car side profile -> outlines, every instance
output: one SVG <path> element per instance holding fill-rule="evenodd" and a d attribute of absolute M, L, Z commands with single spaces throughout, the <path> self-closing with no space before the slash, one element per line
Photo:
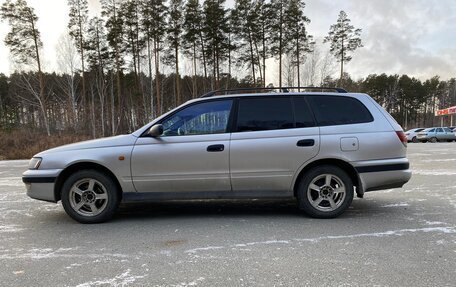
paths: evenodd
<path fill-rule="evenodd" d="M 82 223 L 95 223 L 110 220 L 120 202 L 202 199 L 296 198 L 301 209 L 310 216 L 318 218 L 331 218 L 339 216 L 351 205 L 355 191 L 359 198 L 369 191 L 402 187 L 412 177 L 406 153 L 407 139 L 402 129 L 390 115 L 367 94 L 348 93 L 341 89 L 322 88 L 321 92 L 292 92 L 282 87 L 279 92 L 247 93 L 232 91 L 217 91 L 189 101 L 130 134 L 66 145 L 39 153 L 32 158 L 23 178 L 29 196 L 36 199 L 54 202 L 60 201 L 68 215 Z"/>
<path fill-rule="evenodd" d="M 431 127 L 433 128 L 429 128 L 425 129 L 417 134 L 417 139 L 421 142 L 431 142 L 433 143 L 441 141 L 448 141 L 448 142 L 456 140 L 456 134 L 450 129 L 446 127 Z"/>
<path fill-rule="evenodd" d="M 408 142 L 418 143 L 417 134 L 420 132 L 424 130 L 424 128 L 414 128 L 416 129 L 411 129 L 405 132 L 405 134 L 407 137 Z"/>

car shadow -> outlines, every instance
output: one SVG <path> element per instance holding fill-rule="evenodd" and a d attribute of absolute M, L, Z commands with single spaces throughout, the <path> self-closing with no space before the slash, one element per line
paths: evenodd
<path fill-rule="evenodd" d="M 191 218 L 199 219 L 202 217 L 231 217 L 235 218 L 240 217 L 254 217 L 263 216 L 284 218 L 285 217 L 300 217 L 312 219 L 299 210 L 298 204 L 296 200 L 291 199 L 289 200 L 199 200 L 177 201 L 126 203 L 121 204 L 114 218 L 115 221 L 136 220 L 180 218 L 192 219 Z M 396 202 L 385 200 L 371 200 L 355 199 L 349 209 L 337 218 L 350 218 L 373 217 L 387 213 L 390 214 L 397 212 L 403 213 L 406 208 L 394 209 L 387 209 L 382 207 Z"/>

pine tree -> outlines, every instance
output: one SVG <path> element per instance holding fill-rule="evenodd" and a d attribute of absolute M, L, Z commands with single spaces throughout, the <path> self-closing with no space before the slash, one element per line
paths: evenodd
<path fill-rule="evenodd" d="M 109 47 L 106 41 L 106 30 L 104 26 L 104 22 L 99 17 L 95 17 L 89 20 L 89 28 L 87 32 L 87 59 L 91 69 L 96 74 L 95 79 L 95 83 L 97 87 L 100 106 L 100 111 L 102 135 L 105 136 L 105 107 L 104 103 L 106 102 L 107 87 L 105 73 L 108 68 L 109 54 Z M 114 126 L 114 117 L 115 113 L 114 102 L 114 97 L 111 93 L 111 125 Z"/>
<path fill-rule="evenodd" d="M 122 121 L 124 109 L 121 107 L 125 104 L 122 97 L 121 75 L 123 63 L 123 37 L 124 33 L 123 28 L 123 22 L 120 13 L 120 6 L 122 2 L 121 0 L 101 0 L 102 10 L 102 16 L 106 18 L 107 38 L 109 44 L 112 50 L 116 75 L 116 88 L 118 105 L 117 120 L 117 125 L 113 120 L 112 131 L 113 134 L 117 133 L 118 128 L 122 125 Z"/>
<path fill-rule="evenodd" d="M 342 81 L 344 64 L 352 59 L 350 53 L 354 51 L 359 47 L 363 47 L 360 36 L 362 29 L 355 29 L 353 25 L 350 24 L 350 20 L 347 15 L 344 11 L 340 11 L 340 13 L 336 24 L 330 26 L 330 30 L 327 37 L 325 37 L 324 42 L 330 42 L 330 50 L 332 54 L 336 57 L 341 64 L 340 85 Z"/>
<path fill-rule="evenodd" d="M 205 0 L 203 7 L 204 18 L 203 22 L 204 40 L 207 44 L 206 54 L 213 69 L 213 76 L 212 89 L 218 89 L 220 81 L 220 68 L 223 61 L 226 58 L 229 47 L 229 43 L 227 35 L 228 33 L 228 23 L 227 12 L 224 6 L 225 0 Z"/>
<path fill-rule="evenodd" d="M 149 70 L 150 77 L 152 78 L 151 50 L 153 50 L 154 55 L 155 77 L 156 105 L 156 111 L 152 113 L 152 117 L 163 112 L 163 102 L 161 98 L 160 79 L 160 65 L 161 59 L 160 53 L 163 49 L 162 45 L 165 39 L 166 31 L 166 16 L 167 8 L 165 5 L 165 1 L 161 0 L 143 0 L 142 5 L 142 12 L 143 16 L 142 21 L 142 26 L 146 37 L 146 41 L 148 48 Z M 151 96 L 151 106 L 154 106 L 153 94 Z"/>
<path fill-rule="evenodd" d="M 279 62 L 279 87 L 282 87 L 282 76 L 283 56 L 286 51 L 286 46 L 290 44 L 286 42 L 285 37 L 287 33 L 285 23 L 286 17 L 285 13 L 286 5 L 287 1 L 281 0 L 271 0 L 268 11 L 271 20 L 271 24 L 269 33 L 271 54 L 277 58 Z"/>
<path fill-rule="evenodd" d="M 197 59 L 202 58 L 203 60 L 204 70 L 206 70 L 206 66 L 204 54 L 204 49 L 202 49 L 201 36 L 202 31 L 201 30 L 202 14 L 200 5 L 198 0 L 188 0 L 185 6 L 184 11 L 184 21 L 183 28 L 184 26 L 183 39 L 183 50 L 184 54 L 192 60 L 193 71 L 192 84 L 192 97 L 196 97 L 198 93 L 197 86 Z"/>
<path fill-rule="evenodd" d="M 257 37 L 259 28 L 258 25 L 258 15 L 254 9 L 254 3 L 249 0 L 235 0 L 235 6 L 231 15 L 233 24 L 232 25 L 233 31 L 238 42 L 238 53 L 239 55 L 237 63 L 240 67 L 247 63 L 249 68 L 250 68 L 253 82 L 256 86 L 256 71 L 259 64 L 256 50 L 257 44 Z"/>
<path fill-rule="evenodd" d="M 272 19 L 270 17 L 269 12 L 269 8 L 270 4 L 265 1 L 267 0 L 256 0 L 254 8 L 255 13 L 257 13 L 258 17 L 258 29 L 256 32 L 256 37 L 258 40 L 260 48 L 258 54 L 259 52 L 259 62 L 261 62 L 262 76 L 262 83 L 263 87 L 266 87 L 266 61 L 270 54 L 269 41 L 268 39 L 269 31 L 271 28 Z"/>
<path fill-rule="evenodd" d="M 68 26 L 70 35 L 73 39 L 80 56 L 81 65 L 82 81 L 82 100 L 85 101 L 86 93 L 85 68 L 86 35 L 88 27 L 88 0 L 68 0 L 69 12 L 69 21 Z"/>
<path fill-rule="evenodd" d="M 168 55 L 167 54 L 168 63 L 174 64 L 175 70 L 175 100 L 177 105 L 181 104 L 180 78 L 179 67 L 179 51 L 181 47 L 182 39 L 183 27 L 183 23 L 184 19 L 182 14 L 183 8 L 183 0 L 170 0 L 168 9 L 167 30 L 167 40 L 169 44 Z"/>
<path fill-rule="evenodd" d="M 300 86 L 301 74 L 301 65 L 305 60 L 306 54 L 311 53 L 313 50 L 315 43 L 312 36 L 307 33 L 306 25 L 310 23 L 310 19 L 304 15 L 304 11 L 305 3 L 300 0 L 290 0 L 287 7 L 285 19 L 286 25 L 286 41 L 291 44 L 286 48 L 287 52 L 291 54 L 293 58 L 292 63 L 295 67 L 297 72 L 297 85 Z"/>
<path fill-rule="evenodd" d="M 48 136 L 50 135 L 50 131 L 47 114 L 46 113 L 46 102 L 44 77 L 40 55 L 40 50 L 43 46 L 37 24 L 38 18 L 35 13 L 33 8 L 29 6 L 25 0 L 19 0 L 15 1 L 11 0 L 7 0 L 0 8 L 0 18 L 3 20 L 8 22 L 11 29 L 5 39 L 5 45 L 9 47 L 12 55 L 17 62 L 23 64 L 30 64 L 33 62 L 37 65 L 39 85 L 39 93 L 31 91 L 38 102 L 43 116 L 44 123 Z"/>

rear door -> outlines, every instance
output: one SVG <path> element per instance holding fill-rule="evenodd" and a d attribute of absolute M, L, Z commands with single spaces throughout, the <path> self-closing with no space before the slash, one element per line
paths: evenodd
<path fill-rule="evenodd" d="M 446 140 L 447 138 L 447 136 L 443 129 L 444 128 L 437 128 L 436 131 L 436 136 L 438 140 Z"/>
<path fill-rule="evenodd" d="M 251 196 L 290 196 L 293 176 L 300 166 L 313 157 L 317 155 L 319 146 L 319 129 L 315 125 L 313 117 L 304 98 L 294 99 L 290 96 L 269 96 L 265 97 L 243 97 L 238 100 L 238 110 L 230 145 L 230 172 L 233 191 L 247 194 Z M 295 103 L 296 111 L 293 109 Z"/>

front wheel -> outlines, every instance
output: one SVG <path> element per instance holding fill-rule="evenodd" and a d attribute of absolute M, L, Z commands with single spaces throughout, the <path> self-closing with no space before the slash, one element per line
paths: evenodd
<path fill-rule="evenodd" d="M 419 140 L 415 137 L 413 137 L 412 140 L 413 143 L 417 143 L 418 141 Z"/>
<path fill-rule="evenodd" d="M 432 137 L 430 140 L 430 142 L 435 143 L 438 141 L 436 137 Z"/>
<path fill-rule="evenodd" d="M 297 195 L 300 209 L 308 215 L 317 218 L 333 218 L 342 214 L 350 205 L 353 199 L 354 194 L 354 190 L 352 181 L 346 172 L 335 166 L 326 165 L 314 168 L 307 172 L 299 185 Z"/>
<path fill-rule="evenodd" d="M 75 173 L 66 180 L 62 188 L 61 194 L 62 204 L 67 214 L 75 220 L 81 223 L 100 223 L 109 220 L 113 215 L 119 204 L 119 191 L 117 186 L 110 177 L 96 170 L 83 170 Z"/>

